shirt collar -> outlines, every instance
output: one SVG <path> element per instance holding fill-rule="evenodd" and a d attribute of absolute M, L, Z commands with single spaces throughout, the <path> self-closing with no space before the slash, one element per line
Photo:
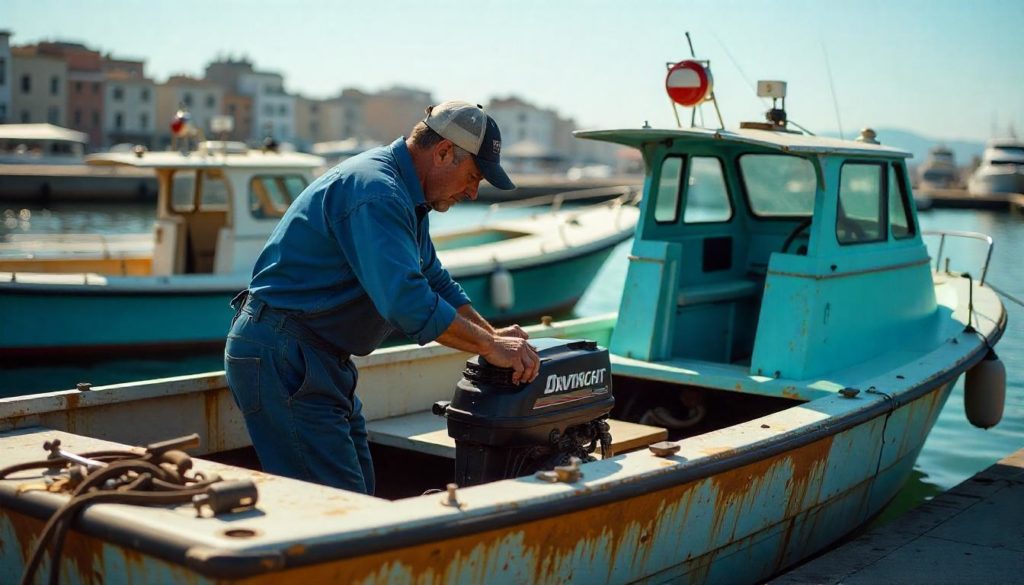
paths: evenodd
<path fill-rule="evenodd" d="M 399 137 L 388 147 L 397 162 L 400 177 L 405 187 L 411 203 L 418 211 L 425 206 L 428 211 L 429 207 L 425 200 L 425 195 L 414 166 L 412 157 L 406 144 L 404 137 Z"/>

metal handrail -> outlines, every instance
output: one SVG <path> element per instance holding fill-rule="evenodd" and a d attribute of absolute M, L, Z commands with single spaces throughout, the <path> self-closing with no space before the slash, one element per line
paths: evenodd
<path fill-rule="evenodd" d="M 980 284 L 984 285 L 995 242 L 991 236 L 978 232 L 951 230 L 923 230 L 921 236 L 940 236 L 938 252 L 936 258 L 936 270 L 941 270 L 945 241 L 947 236 L 980 240 L 987 244 L 987 248 L 986 255 L 981 274 Z"/>
<path fill-rule="evenodd" d="M 621 205 L 634 203 L 642 191 L 638 187 L 628 186 L 612 186 L 583 189 L 538 196 L 520 200 L 494 203 L 490 204 L 486 213 L 480 221 L 481 226 L 485 224 L 499 211 L 503 210 L 533 207 L 550 206 L 550 212 L 558 212 L 564 202 L 606 196 L 615 198 L 590 205 L 574 208 L 577 212 L 605 206 Z"/>

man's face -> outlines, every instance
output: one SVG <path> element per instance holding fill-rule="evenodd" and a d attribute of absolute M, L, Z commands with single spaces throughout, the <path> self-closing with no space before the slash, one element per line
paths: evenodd
<path fill-rule="evenodd" d="M 433 155 L 433 165 L 424 186 L 426 200 L 435 211 L 444 212 L 460 201 L 476 199 L 479 185 L 483 177 L 479 170 L 473 157 L 467 154 L 459 163 L 455 163 L 456 146 L 448 140 L 444 140 L 436 146 Z"/>

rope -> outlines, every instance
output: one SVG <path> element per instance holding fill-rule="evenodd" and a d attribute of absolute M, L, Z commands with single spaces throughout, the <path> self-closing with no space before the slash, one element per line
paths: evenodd
<path fill-rule="evenodd" d="M 45 447 L 52 452 L 49 459 L 12 465 L 0 470 L 0 480 L 14 473 L 31 469 L 61 469 L 69 474 L 63 487 L 70 489 L 70 499 L 50 517 L 36 541 L 20 582 L 25 585 L 31 584 L 47 550 L 52 548 L 48 583 L 55 584 L 60 582 L 60 556 L 67 533 L 82 510 L 93 503 L 118 503 L 148 506 L 175 505 L 192 502 L 199 506 L 196 496 L 210 495 L 212 485 L 222 481 L 216 474 L 207 475 L 191 470 L 192 462 L 188 455 L 177 449 L 197 445 L 198 434 L 150 445 L 143 451 L 99 451 L 76 456 L 97 462 L 91 470 L 71 460 L 73 454 L 61 454 L 59 441 L 47 442 Z M 215 515 L 226 508 L 221 504 L 211 505 Z M 254 487 L 249 495 L 251 505 L 255 503 L 256 496 Z"/>

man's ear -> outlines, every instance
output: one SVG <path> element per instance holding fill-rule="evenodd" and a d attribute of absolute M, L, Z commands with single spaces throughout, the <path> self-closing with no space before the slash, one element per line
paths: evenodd
<path fill-rule="evenodd" d="M 438 143 L 434 150 L 434 162 L 439 165 L 446 163 L 453 154 L 453 143 L 449 140 L 445 139 Z"/>

